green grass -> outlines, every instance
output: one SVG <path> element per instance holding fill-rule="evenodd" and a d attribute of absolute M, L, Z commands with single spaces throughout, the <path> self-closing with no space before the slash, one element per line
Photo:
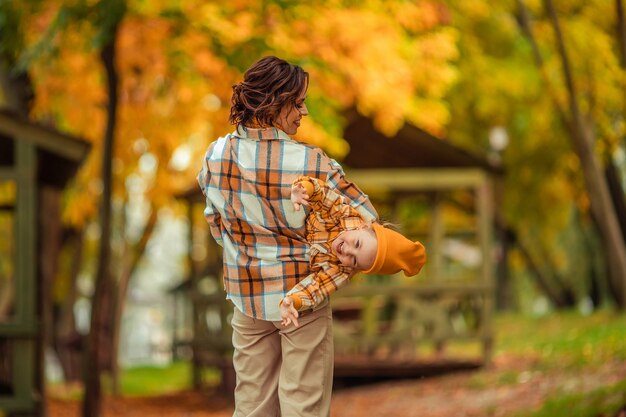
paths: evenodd
<path fill-rule="evenodd" d="M 146 366 L 130 368 L 123 371 L 121 377 L 121 390 L 123 395 L 134 396 L 140 395 L 145 396 L 158 395 L 190 388 L 191 374 L 191 367 L 189 363 L 183 362 L 179 362 L 163 367 Z"/>
<path fill-rule="evenodd" d="M 165 394 L 192 388 L 192 372 L 191 363 L 187 362 L 176 362 L 168 366 L 160 367 L 151 366 L 137 367 L 126 369 L 122 372 L 121 381 L 121 387 L 122 395 L 127 396 L 153 396 Z M 209 368 L 204 370 L 201 376 L 204 386 L 215 386 L 219 384 L 220 380 L 220 373 L 215 369 Z"/>
<path fill-rule="evenodd" d="M 626 315 L 603 310 L 586 317 L 575 311 L 555 313 L 541 318 L 516 314 L 500 314 L 495 317 L 493 325 L 495 332 L 495 356 L 502 355 L 517 358 L 530 359 L 528 363 L 521 364 L 520 368 L 486 369 L 474 373 L 468 381 L 467 387 L 478 390 L 521 383 L 525 374 L 536 375 L 567 372 L 571 373 L 584 372 L 607 365 L 616 360 L 626 361 Z M 614 385 L 608 386 L 583 394 L 568 392 L 556 392 L 549 397 L 538 411 L 519 414 L 513 417 L 549 417 L 562 415 L 561 410 L 568 410 L 567 417 L 613 417 L 618 409 L 626 404 L 626 379 Z M 139 367 L 122 370 L 121 390 L 123 396 L 156 396 L 191 388 L 191 364 L 186 362 L 180 362 L 164 367 Z M 215 386 L 219 383 L 220 376 L 217 370 L 209 369 L 201 376 L 206 385 Z M 79 400 L 83 392 L 77 391 L 64 394 Z M 111 386 L 106 380 L 104 387 Z"/>
<path fill-rule="evenodd" d="M 120 384 L 121 396 L 157 396 L 190 389 L 192 388 L 191 364 L 187 362 L 176 362 L 166 366 L 143 366 L 124 369 L 121 373 Z M 80 384 L 69 386 L 53 382 L 50 386 L 50 395 L 70 400 L 80 400 L 83 394 L 83 390 Z M 204 386 L 217 386 L 220 381 L 220 373 L 215 369 L 210 368 L 203 371 L 202 378 Z M 105 393 L 112 393 L 110 376 L 105 375 L 102 380 Z"/>
<path fill-rule="evenodd" d="M 511 355 L 533 359 L 532 371 L 544 373 L 567 371 L 574 372 L 587 370 L 602 366 L 612 362 L 626 360 L 626 315 L 603 310 L 586 317 L 582 316 L 576 311 L 555 313 L 541 318 L 509 314 L 496 316 L 494 326 L 496 333 L 496 354 Z M 616 384 L 603 387 L 587 393 L 556 393 L 546 400 L 538 410 L 519 413 L 513 417 L 546 417 L 561 416 L 566 409 L 568 417 L 613 417 L 617 411 L 626 405 L 626 379 Z M 504 371 L 494 377 L 486 379 L 480 372 L 471 381 L 477 387 L 493 382 L 504 385 L 518 383 L 518 372 Z"/>
<path fill-rule="evenodd" d="M 526 317 L 518 315 L 500 315 L 495 318 L 496 339 L 495 343 L 496 353 L 508 353 L 536 359 L 544 369 L 574 369 L 586 366 L 602 365 L 610 361 L 626 359 L 626 316 L 605 310 L 601 310 L 585 318 L 575 311 L 555 314 L 539 318 Z"/>
<path fill-rule="evenodd" d="M 547 400 L 539 410 L 531 412 L 516 413 L 514 417 L 551 417 L 562 415 L 563 411 L 567 410 L 567 417 L 591 417 L 614 416 L 620 409 L 626 405 L 626 380 L 611 386 L 601 388 L 583 395 L 565 395 L 555 398 Z"/>

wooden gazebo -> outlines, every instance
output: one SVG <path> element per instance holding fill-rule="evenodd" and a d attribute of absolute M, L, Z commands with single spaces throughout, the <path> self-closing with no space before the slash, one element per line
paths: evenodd
<path fill-rule="evenodd" d="M 50 252 L 59 245 L 53 243 L 60 235 L 53 225 L 52 216 L 60 223 L 60 194 L 68 180 L 74 176 L 77 169 L 90 150 L 89 143 L 35 123 L 6 110 L 0 110 L 0 232 L 2 236 L 0 244 L 0 413 L 41 416 L 44 386 L 43 361 L 48 315 L 41 312 L 47 311 L 42 294 L 48 294 L 54 273 L 53 262 L 56 254 Z"/>
<path fill-rule="evenodd" d="M 369 194 L 384 219 L 399 224 L 403 233 L 426 244 L 428 258 L 427 264 L 418 276 L 408 279 L 401 274 L 394 277 L 357 277 L 352 284 L 332 297 L 335 317 L 336 376 L 411 376 L 451 369 L 480 366 L 488 361 L 491 353 L 493 336 L 491 321 L 494 298 L 493 226 L 494 222 L 492 186 L 494 178 L 502 174 L 502 169 L 484 158 L 408 124 L 390 138 L 378 132 L 368 118 L 355 116 L 344 132 L 344 137 L 350 145 L 350 151 L 343 163 L 348 178 Z M 469 347 L 445 349 L 458 342 Z"/>
<path fill-rule="evenodd" d="M 415 279 L 399 277 L 355 277 L 352 284 L 333 295 L 334 324 L 336 357 L 335 372 L 338 377 L 365 377 L 422 375 L 442 368 L 478 366 L 489 360 L 492 342 L 491 318 L 494 298 L 494 262 L 492 258 L 493 216 L 492 181 L 502 170 L 487 160 L 407 124 L 393 138 L 386 137 L 377 131 L 370 120 L 361 116 L 354 116 L 343 134 L 350 146 L 350 152 L 342 162 L 348 179 L 368 193 L 384 219 L 405 226 L 400 231 L 425 243 L 428 254 L 427 265 Z M 197 186 L 181 197 L 189 203 L 190 251 L 189 297 L 193 301 L 194 337 L 185 343 L 193 347 L 197 375 L 202 364 L 227 366 L 231 347 L 228 314 L 230 307 L 223 297 L 219 248 L 201 227 L 204 199 Z M 445 349 L 455 341 L 469 341 L 479 346 L 472 351 L 474 355 L 455 357 L 455 351 Z M 454 228 L 449 225 L 450 207 L 459 213 Z M 455 256 L 455 247 L 472 255 Z M 428 344 L 433 345 L 432 354 L 424 353 Z M 202 357 L 213 357 L 213 361 L 203 362 Z M 203 282 L 204 292 L 198 289 Z"/>

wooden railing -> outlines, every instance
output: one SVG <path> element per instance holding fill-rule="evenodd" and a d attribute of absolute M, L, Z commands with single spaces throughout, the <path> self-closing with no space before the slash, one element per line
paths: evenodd
<path fill-rule="evenodd" d="M 333 325 L 336 357 L 344 362 L 350 358 L 371 358 L 380 361 L 402 359 L 407 362 L 424 360 L 425 351 L 435 352 L 435 360 L 456 359 L 446 352 L 447 345 L 454 342 L 476 342 L 481 348 L 471 360 L 484 364 L 490 359 L 492 345 L 490 306 L 493 301 L 493 290 L 491 286 L 469 282 L 439 284 L 432 283 L 408 284 L 382 283 L 356 283 L 343 288 L 332 297 L 332 303 L 334 319 Z M 224 367 L 232 352 L 230 317 L 232 307 L 221 291 L 212 295 L 196 295 L 192 298 L 196 303 L 196 336 L 191 344 L 201 366 Z"/>
<path fill-rule="evenodd" d="M 380 360 L 402 357 L 408 360 L 419 360 L 426 345 L 431 345 L 438 355 L 442 355 L 447 344 L 453 341 L 476 341 L 482 345 L 482 351 L 478 360 L 484 362 L 488 361 L 491 353 L 492 337 L 489 306 L 492 301 L 492 288 L 486 285 L 470 283 L 403 285 L 389 283 L 381 284 L 371 284 L 361 283 L 343 289 L 333 296 L 335 351 L 338 357 L 348 357 L 353 355 L 374 357 Z"/>

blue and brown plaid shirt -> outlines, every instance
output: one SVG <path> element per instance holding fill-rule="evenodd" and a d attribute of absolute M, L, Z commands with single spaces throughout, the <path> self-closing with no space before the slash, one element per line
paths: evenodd
<path fill-rule="evenodd" d="M 291 185 L 297 178 L 304 175 L 324 180 L 368 221 L 378 216 L 366 195 L 355 185 L 346 180 L 341 166 L 318 148 L 295 141 L 282 131 L 274 128 L 255 129 L 239 126 L 235 132 L 218 139 L 209 146 L 198 180 L 206 199 L 205 216 L 210 226 L 212 235 L 223 248 L 224 285 L 228 298 L 245 314 L 255 318 L 274 321 L 281 320 L 279 303 L 286 293 L 309 274 L 309 247 L 305 235 L 305 211 L 294 211 L 290 198 Z"/>

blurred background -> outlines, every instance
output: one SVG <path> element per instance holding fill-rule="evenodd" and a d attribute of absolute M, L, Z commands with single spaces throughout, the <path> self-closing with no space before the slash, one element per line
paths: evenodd
<path fill-rule="evenodd" d="M 229 415 L 233 376 L 230 361 L 230 307 L 222 294 L 220 249 L 212 241 L 202 215 L 203 200 L 195 179 L 209 143 L 234 129 L 228 123 L 232 86 L 255 60 L 272 54 L 302 66 L 310 75 L 307 103 L 310 115 L 304 119 L 296 139 L 321 147 L 344 166 L 348 178 L 368 193 L 383 216 L 426 245 L 430 261 L 418 277 L 359 277 L 333 300 L 337 354 L 333 415 L 623 416 L 626 412 L 626 24 L 624 0 L 367 0 L 273 1 L 233 0 L 0 0 L 0 412 L 0 416 L 196 415 Z"/>

